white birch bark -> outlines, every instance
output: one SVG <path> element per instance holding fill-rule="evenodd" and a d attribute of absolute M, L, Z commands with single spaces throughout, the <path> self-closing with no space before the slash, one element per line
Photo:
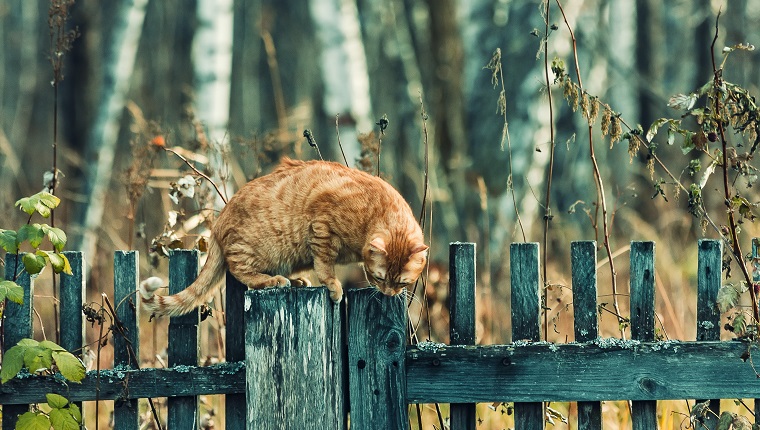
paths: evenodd
<path fill-rule="evenodd" d="M 198 119 L 204 124 L 209 142 L 214 148 L 210 160 L 213 173 L 212 178 L 221 187 L 224 175 L 219 174 L 226 168 L 223 154 L 228 152 L 229 143 L 227 139 L 230 107 L 230 80 L 232 68 L 233 24 L 233 0 L 198 0 L 196 13 L 198 20 L 198 26 L 193 43 L 193 62 L 195 78 L 196 96 L 195 108 Z M 233 192 L 230 180 L 223 186 L 229 195 Z M 214 203 L 219 209 L 224 204 L 218 197 Z"/>
<path fill-rule="evenodd" d="M 360 23 L 355 0 L 310 0 L 309 5 L 317 36 L 321 46 L 320 62 L 324 88 L 324 110 L 329 115 L 349 113 L 354 121 L 352 125 L 343 125 L 340 129 L 342 145 L 347 159 L 351 166 L 361 153 L 356 136 L 358 132 L 368 133 L 373 127 L 370 104 L 369 85 L 366 57 L 360 29 Z"/>
<path fill-rule="evenodd" d="M 81 224 L 83 230 L 73 248 L 82 252 L 86 255 L 93 256 L 95 252 L 106 201 L 106 194 L 111 183 L 120 124 L 130 83 L 145 16 L 145 8 L 148 0 L 123 0 L 121 4 L 117 20 L 111 30 L 112 34 L 109 52 L 113 56 L 104 60 L 103 89 L 97 110 L 98 114 L 92 128 L 87 145 L 88 160 L 94 160 L 86 173 L 88 187 L 85 206 L 80 216 Z"/>

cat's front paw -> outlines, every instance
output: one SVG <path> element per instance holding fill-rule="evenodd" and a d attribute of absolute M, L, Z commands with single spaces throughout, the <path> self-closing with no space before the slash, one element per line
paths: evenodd
<path fill-rule="evenodd" d="M 336 280 L 332 280 L 325 283 L 327 287 L 330 292 L 330 297 L 334 303 L 338 303 L 342 300 L 343 294 L 343 290 L 340 281 Z"/>

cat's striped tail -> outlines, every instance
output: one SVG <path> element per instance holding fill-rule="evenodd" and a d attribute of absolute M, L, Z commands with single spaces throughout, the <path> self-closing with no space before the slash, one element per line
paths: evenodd
<path fill-rule="evenodd" d="M 164 285 L 163 279 L 156 277 L 151 277 L 141 282 L 139 289 L 142 298 L 143 308 L 156 317 L 167 316 L 177 316 L 186 314 L 211 300 L 216 289 L 220 284 L 226 272 L 226 267 L 222 250 L 212 236 L 208 241 L 208 257 L 197 279 L 189 286 L 177 294 L 164 296 L 154 294 L 156 290 Z"/>

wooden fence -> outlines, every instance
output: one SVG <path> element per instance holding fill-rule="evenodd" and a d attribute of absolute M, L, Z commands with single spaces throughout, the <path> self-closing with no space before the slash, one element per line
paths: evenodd
<path fill-rule="evenodd" d="M 454 242 L 450 249 L 450 346 L 428 342 L 407 346 L 407 307 L 403 299 L 387 297 L 372 289 L 347 290 L 345 306 L 334 306 L 324 288 L 287 288 L 245 292 L 245 288 L 232 278 L 227 280 L 227 363 L 198 368 L 198 313 L 169 320 L 169 369 L 138 369 L 135 357 L 139 357 L 139 333 L 136 316 L 137 252 L 117 252 L 115 256 L 114 303 L 118 303 L 114 369 L 88 373 L 82 384 L 65 384 L 56 378 L 29 376 L 0 385 L 0 402 L 3 406 L 3 429 L 13 428 L 16 415 L 27 410 L 29 403 L 45 402 L 45 393 L 56 392 L 74 401 L 115 400 L 115 429 L 138 429 L 137 398 L 168 397 L 168 429 L 190 429 L 198 427 L 198 394 L 226 394 L 226 429 L 346 429 L 350 410 L 350 429 L 408 429 L 408 405 L 415 403 L 450 403 L 451 429 L 475 429 L 475 402 L 515 402 L 515 429 L 544 429 L 543 401 L 578 401 L 578 429 L 601 429 L 601 400 L 632 400 L 633 430 L 657 429 L 656 401 L 672 399 L 760 398 L 760 380 L 747 355 L 757 357 L 757 344 L 739 341 L 718 342 L 721 326 L 715 303 L 721 280 L 722 243 L 703 239 L 699 245 L 697 323 L 697 342 L 656 342 L 654 329 L 655 245 L 651 242 L 632 242 L 630 298 L 632 340 L 598 338 L 597 308 L 596 243 L 589 240 L 571 243 L 573 305 L 576 343 L 554 344 L 540 341 L 539 252 L 537 243 L 512 244 L 510 253 L 511 279 L 512 345 L 475 345 L 475 244 Z M 61 277 L 61 345 L 73 351 L 82 346 L 84 322 L 80 311 L 84 293 L 82 278 L 84 262 L 78 253 L 68 253 L 75 274 Z M 27 292 L 23 307 L 9 302 L 5 319 L 5 348 L 9 348 L 20 338 L 31 336 L 33 281 L 23 276 L 19 279 Z M 193 251 L 175 251 L 170 260 L 170 294 L 186 287 L 198 272 L 198 254 Z M 712 399 L 711 408 L 717 412 L 720 404 Z M 5 267 L 14 267 L 10 254 Z"/>

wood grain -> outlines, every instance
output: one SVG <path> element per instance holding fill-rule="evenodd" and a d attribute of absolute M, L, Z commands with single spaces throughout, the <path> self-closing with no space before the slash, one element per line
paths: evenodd
<path fill-rule="evenodd" d="M 273 288 L 261 290 L 253 290 L 245 293 L 246 335 L 246 375 L 248 396 L 246 421 L 248 429 L 342 429 L 346 420 L 344 405 L 342 373 L 342 331 L 339 305 L 332 303 L 326 288 Z"/>
<path fill-rule="evenodd" d="M 408 425 L 408 417 L 406 397 L 405 359 L 407 317 L 405 301 L 402 296 L 387 297 L 374 288 L 365 288 L 356 290 L 347 290 L 347 297 L 349 396 L 351 415 L 351 427 L 365 430 L 406 429 Z"/>
<path fill-rule="evenodd" d="M 576 241 L 571 243 L 571 263 L 574 321 L 574 330 L 575 340 L 579 342 L 587 342 L 598 338 L 597 285 L 597 246 L 595 241 Z M 578 411 L 577 418 L 579 430 L 601 430 L 602 426 L 601 402 L 578 402 Z"/>
<path fill-rule="evenodd" d="M 199 311 L 196 309 L 185 315 L 170 318 L 168 329 L 169 340 L 167 353 L 168 363 L 170 367 L 181 365 L 188 366 L 194 366 L 198 364 L 199 345 Z M 199 262 L 199 252 L 195 250 L 172 250 L 169 261 L 169 294 L 177 294 L 191 284 L 197 278 Z M 171 397 L 167 403 L 169 428 L 198 428 L 199 410 L 197 396 Z"/>
<path fill-rule="evenodd" d="M 450 307 L 450 345 L 475 345 L 475 290 L 476 284 L 475 261 L 475 243 L 450 243 L 449 263 L 450 267 L 450 283 L 449 287 Z M 450 405 L 450 418 L 451 428 L 455 429 L 474 430 L 476 423 L 476 405 L 472 403 L 455 403 Z"/>

